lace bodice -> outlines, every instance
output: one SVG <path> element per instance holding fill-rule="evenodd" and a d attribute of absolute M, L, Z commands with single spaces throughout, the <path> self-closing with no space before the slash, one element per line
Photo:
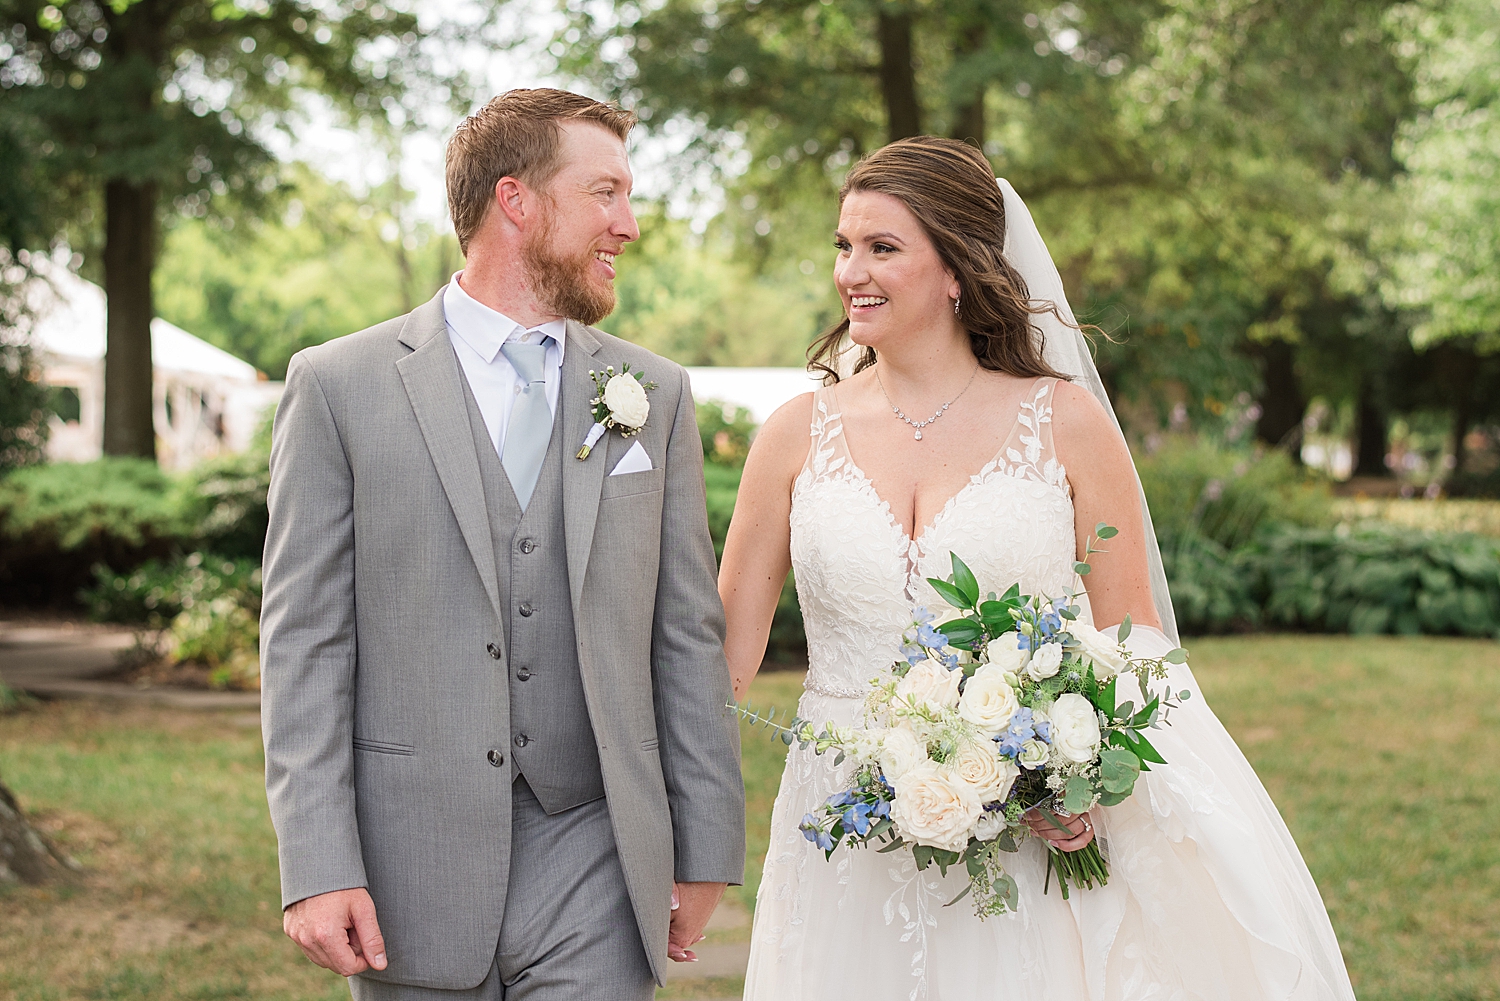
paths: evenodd
<path fill-rule="evenodd" d="M 1072 583 L 1075 548 L 1073 509 L 1066 473 L 1053 450 L 1051 428 L 1053 379 L 1041 379 L 1027 391 L 1002 450 L 950 499 L 931 523 L 910 539 L 849 452 L 834 386 L 815 392 L 811 450 L 792 491 L 791 555 L 809 648 L 808 691 L 825 696 L 863 698 L 870 678 L 897 658 L 901 631 L 911 622 L 913 605 L 924 604 L 942 617 L 945 606 L 925 579 L 948 577 L 953 551 L 973 569 L 984 590 L 1002 591 L 1018 581 L 1024 593 L 1060 594 Z"/>

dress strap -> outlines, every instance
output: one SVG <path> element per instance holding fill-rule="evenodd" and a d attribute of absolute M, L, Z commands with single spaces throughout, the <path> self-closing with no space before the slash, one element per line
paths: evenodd
<path fill-rule="evenodd" d="M 1019 406 L 1015 426 L 997 458 L 997 464 L 1011 475 L 1050 483 L 1071 493 L 1066 477 L 1066 472 L 1058 460 L 1054 446 L 1052 428 L 1053 400 L 1058 380 L 1054 377 L 1040 377 L 1026 389 Z"/>
<path fill-rule="evenodd" d="M 834 474 L 849 467 L 849 451 L 843 434 L 842 419 L 835 388 L 829 384 L 817 388 L 813 395 L 813 411 L 809 434 L 813 440 L 803 467 L 803 474 L 810 473 L 814 479 L 820 479 Z"/>

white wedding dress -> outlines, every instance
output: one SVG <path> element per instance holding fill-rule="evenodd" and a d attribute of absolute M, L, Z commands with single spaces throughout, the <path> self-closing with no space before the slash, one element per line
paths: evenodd
<path fill-rule="evenodd" d="M 1194 696 L 1152 740 L 1171 763 L 1144 776 L 1130 801 L 1094 813 L 1112 867 L 1109 885 L 1062 898 L 1056 883 L 1044 894 L 1045 854 L 1034 838 L 1008 860 L 1019 889 L 1019 911 L 979 921 L 968 898 L 945 908 L 968 882 L 962 866 L 941 877 L 935 867 L 919 874 L 909 852 L 837 849 L 829 861 L 797 829 L 802 817 L 845 786 L 849 767 L 793 746 L 773 810 L 770 843 L 757 901 L 745 997 L 757 1001 L 979 1001 L 1144 1001 L 1148 999 L 1353 999 L 1322 901 L 1273 804 L 1183 668 L 1170 679 L 1174 687 L 1190 687 Z M 855 724 L 871 679 L 893 662 L 916 603 L 943 616 L 946 607 L 925 580 L 950 574 L 950 552 L 960 553 L 988 592 L 1019 582 L 1023 593 L 1058 596 L 1074 583 L 1074 516 L 1067 474 L 1051 449 L 1051 380 L 1039 380 L 1028 393 L 1005 445 L 912 541 L 852 458 L 843 431 L 834 387 L 815 393 L 812 447 L 792 495 L 791 554 L 808 640 L 810 665 L 798 715 L 814 723 Z M 1158 655 L 1171 647 L 1159 633 L 1138 627 L 1130 644 Z"/>

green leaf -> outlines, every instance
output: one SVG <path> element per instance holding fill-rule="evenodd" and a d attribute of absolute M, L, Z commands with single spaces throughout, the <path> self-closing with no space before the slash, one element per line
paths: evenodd
<path fill-rule="evenodd" d="M 944 906 L 952 906 L 968 895 L 972 890 L 973 886 L 972 882 L 965 885 L 964 889 Z"/>
<path fill-rule="evenodd" d="M 1080 561 L 1075 562 L 1074 569 L 1079 576 L 1087 576 L 1091 571 L 1090 565 L 1085 562 Z"/>
<path fill-rule="evenodd" d="M 1140 772 L 1140 761 L 1136 754 L 1129 751 L 1111 748 L 1102 751 L 1100 755 L 1101 775 L 1102 782 L 1105 792 L 1127 796 L 1133 789 Z"/>
<path fill-rule="evenodd" d="M 1117 639 L 1119 643 L 1124 643 L 1131 633 L 1132 625 L 1132 621 L 1130 615 L 1126 614 L 1118 630 Z"/>
<path fill-rule="evenodd" d="M 1118 805 L 1128 799 L 1131 793 L 1112 793 L 1106 791 L 1100 795 L 1098 802 L 1100 806 L 1113 806 Z"/>
<path fill-rule="evenodd" d="M 1113 716 L 1115 711 L 1115 703 L 1117 678 L 1111 678 L 1107 684 L 1099 688 L 1093 698 L 1094 704 L 1102 711 Z"/>
<path fill-rule="evenodd" d="M 970 607 L 977 603 L 980 593 L 977 581 L 973 573 L 956 553 L 950 553 L 953 570 L 952 579 L 954 583 L 967 599 Z"/>
<path fill-rule="evenodd" d="M 1167 653 L 1163 658 L 1166 662 L 1174 664 L 1183 664 L 1187 662 L 1188 656 L 1186 650 L 1179 647 Z"/>
<path fill-rule="evenodd" d="M 1023 603 L 1020 593 L 1019 581 L 1010 587 L 1001 597 L 1001 601 L 1012 602 L 1018 605 Z"/>
<path fill-rule="evenodd" d="M 914 844 L 912 850 L 914 860 L 919 871 L 925 870 L 931 864 L 933 860 L 934 849 L 929 846 L 921 844 Z"/>
<path fill-rule="evenodd" d="M 1095 533 L 1096 537 L 1101 540 L 1108 540 L 1118 535 L 1118 529 L 1101 522 L 1096 526 Z"/>
<path fill-rule="evenodd" d="M 972 603 L 966 594 L 952 584 L 933 578 L 928 578 L 928 582 L 948 604 L 960 609 L 967 610 L 972 607 Z"/>
<path fill-rule="evenodd" d="M 957 647 L 963 647 L 971 644 L 982 636 L 984 632 L 983 627 L 978 623 L 968 619 L 956 619 L 941 625 L 940 630 L 948 639 L 950 645 Z"/>
<path fill-rule="evenodd" d="M 1165 765 L 1166 761 L 1143 734 L 1127 731 L 1123 734 L 1129 742 L 1131 749 L 1141 761 L 1143 770 L 1148 770 L 1144 762 L 1152 762 Z"/>
<path fill-rule="evenodd" d="M 1071 776 L 1064 787 L 1063 807 L 1069 812 L 1075 814 L 1082 813 L 1088 808 L 1093 791 L 1089 781 L 1081 776 Z"/>

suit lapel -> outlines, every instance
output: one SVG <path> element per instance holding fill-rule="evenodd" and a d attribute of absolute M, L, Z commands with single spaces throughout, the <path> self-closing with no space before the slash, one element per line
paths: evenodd
<path fill-rule="evenodd" d="M 566 335 L 567 341 L 561 372 L 561 385 L 558 406 L 564 437 L 561 443 L 565 450 L 563 480 L 564 521 L 570 588 L 575 614 L 579 610 L 606 469 L 608 451 L 603 440 L 594 448 L 587 461 L 574 458 L 593 423 L 589 402 L 597 394 L 589 369 L 599 367 L 594 358 L 601 345 L 596 335 L 582 324 L 568 320 Z"/>
<path fill-rule="evenodd" d="M 413 351 L 396 364 L 411 406 L 465 542 L 473 558 L 497 617 L 501 615 L 494 546 L 488 518 L 482 478 L 465 404 L 460 365 L 448 339 L 440 291 L 432 300 L 413 311 L 398 338 Z"/>

